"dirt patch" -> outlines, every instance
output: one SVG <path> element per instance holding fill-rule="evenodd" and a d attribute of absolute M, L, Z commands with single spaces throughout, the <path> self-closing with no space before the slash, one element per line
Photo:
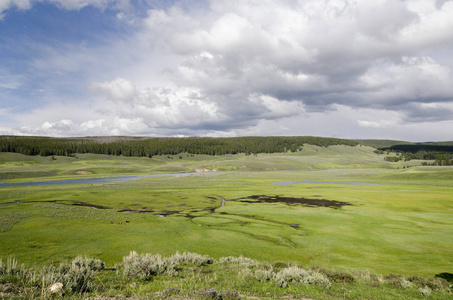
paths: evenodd
<path fill-rule="evenodd" d="M 289 205 L 298 204 L 305 206 L 312 207 L 327 207 L 336 209 L 340 208 L 344 206 L 351 205 L 350 203 L 332 200 L 320 199 L 313 199 L 289 197 L 275 196 L 257 195 L 253 195 L 248 197 L 243 198 L 239 198 L 237 201 L 245 203 L 285 203 Z"/>
<path fill-rule="evenodd" d="M 75 174 L 80 175 L 89 175 L 94 174 L 90 171 L 86 171 L 81 170 L 77 171 L 76 170 Z"/>

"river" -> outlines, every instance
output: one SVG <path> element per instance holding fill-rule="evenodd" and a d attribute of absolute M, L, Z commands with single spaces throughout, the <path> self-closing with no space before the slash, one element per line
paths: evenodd
<path fill-rule="evenodd" d="M 140 179 L 143 178 L 157 177 L 178 176 L 182 176 L 197 175 L 209 172 L 192 172 L 190 173 L 181 173 L 159 174 L 148 175 L 128 176 L 109 177 L 89 178 L 81 178 L 62 180 L 41 181 L 33 182 L 27 182 L 5 183 L 0 183 L 0 187 L 26 187 L 37 186 L 60 185 L 67 185 L 84 184 L 107 183 L 121 182 Z"/>

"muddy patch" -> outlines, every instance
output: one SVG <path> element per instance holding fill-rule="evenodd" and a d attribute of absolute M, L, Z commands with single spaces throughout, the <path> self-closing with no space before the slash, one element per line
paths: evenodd
<path fill-rule="evenodd" d="M 290 197 L 275 196 L 257 195 L 253 195 L 251 196 L 235 200 L 244 203 L 284 203 L 290 205 L 300 204 L 301 205 L 311 207 L 327 207 L 336 209 L 340 208 L 344 206 L 352 205 L 350 203 L 332 200 L 320 199 L 313 199 Z"/>

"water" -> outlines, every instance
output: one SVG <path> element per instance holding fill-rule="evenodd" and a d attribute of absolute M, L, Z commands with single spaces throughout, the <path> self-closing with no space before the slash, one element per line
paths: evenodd
<path fill-rule="evenodd" d="M 18 204 L 21 202 L 19 201 L 15 201 L 17 202 L 12 202 L 8 203 L 0 204 L 0 208 L 2 206 L 12 205 L 14 204 Z"/>
<path fill-rule="evenodd" d="M 0 183 L 0 187 L 25 187 L 38 186 L 61 185 L 89 184 L 102 183 L 108 183 L 121 182 L 140 179 L 143 178 L 155 177 L 178 176 L 184 176 L 207 173 L 209 172 L 193 172 L 191 173 L 182 173 L 160 174 L 132 176 L 107 177 L 97 178 L 83 178 L 63 180 L 42 181 L 38 182 L 29 182 L 7 183 Z"/>
<path fill-rule="evenodd" d="M 83 178 L 63 180 L 57 180 L 34 182 L 3 183 L 0 183 L 0 187 L 27 187 L 38 186 L 61 185 L 90 184 L 122 182 L 126 181 L 135 180 L 143 178 L 161 177 L 174 176 L 182 176 L 197 175 L 210 172 L 192 172 L 190 173 L 181 173 L 159 174 L 148 175 L 130 176 L 109 177 L 95 178 Z M 301 180 L 302 181 L 283 182 L 279 182 L 265 183 L 268 184 L 272 184 L 284 186 L 288 186 L 291 184 L 301 183 L 324 184 L 356 185 L 378 185 L 373 183 L 353 182 L 333 182 L 323 181 Z"/>

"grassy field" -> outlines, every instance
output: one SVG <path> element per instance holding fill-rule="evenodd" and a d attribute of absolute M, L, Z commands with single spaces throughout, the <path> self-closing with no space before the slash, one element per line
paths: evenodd
<path fill-rule="evenodd" d="M 389 163 L 368 147 L 331 146 L 327 148 L 306 146 L 298 153 L 275 154 L 209 156 L 183 154 L 150 158 L 130 158 L 84 154 L 76 157 L 32 157 L 9 153 L 0 153 L 0 182 L 19 182 L 79 178 L 217 170 L 189 176 L 146 178 L 118 183 L 75 185 L 57 185 L 37 187 L 0 187 L 0 204 L 18 203 L 0 206 L 0 257 L 12 256 L 29 266 L 61 263 L 80 254 L 98 258 L 110 265 L 120 262 L 131 251 L 168 255 L 185 251 L 208 255 L 216 259 L 229 256 L 243 256 L 273 264 L 297 264 L 312 268 L 319 267 L 344 271 L 431 277 L 441 273 L 453 273 L 453 167 L 420 167 L 420 161 Z"/>

